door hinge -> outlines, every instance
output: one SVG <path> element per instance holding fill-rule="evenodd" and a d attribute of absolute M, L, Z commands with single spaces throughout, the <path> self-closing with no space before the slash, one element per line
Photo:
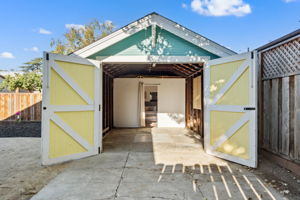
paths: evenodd
<path fill-rule="evenodd" d="M 99 103 L 99 111 L 101 111 L 101 105 Z"/>
<path fill-rule="evenodd" d="M 244 110 L 255 110 L 255 107 L 244 107 Z"/>

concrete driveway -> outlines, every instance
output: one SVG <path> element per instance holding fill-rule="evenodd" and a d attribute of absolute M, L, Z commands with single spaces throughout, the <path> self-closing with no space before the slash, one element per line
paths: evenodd
<path fill-rule="evenodd" d="M 72 162 L 70 166 L 55 178 L 36 195 L 31 200 L 75 200 L 79 199 L 90 200 L 111 199 L 124 200 L 134 199 L 139 200 L 155 200 L 168 199 L 172 200 L 207 199 L 283 199 L 283 197 L 275 190 L 266 186 L 262 181 L 247 168 L 215 158 L 204 153 L 201 143 L 190 133 L 184 129 L 174 128 L 156 128 L 152 129 L 117 129 L 112 131 L 104 140 L 104 150 L 102 154 Z"/>

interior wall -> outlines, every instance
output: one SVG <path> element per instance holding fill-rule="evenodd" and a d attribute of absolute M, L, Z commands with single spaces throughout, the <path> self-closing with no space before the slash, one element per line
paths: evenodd
<path fill-rule="evenodd" d="M 158 84 L 158 112 L 157 127 L 185 127 L 185 78 L 145 78 L 141 79 L 137 78 L 115 78 L 113 86 L 114 86 L 113 95 L 114 103 L 113 101 L 114 111 L 114 127 L 139 127 L 138 115 L 138 82 L 142 81 L 146 84 Z"/>

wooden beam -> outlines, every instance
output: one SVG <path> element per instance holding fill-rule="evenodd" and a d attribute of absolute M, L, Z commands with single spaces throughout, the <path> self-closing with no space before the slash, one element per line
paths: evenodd
<path fill-rule="evenodd" d="M 173 68 L 176 69 L 177 69 L 183 73 L 187 75 L 190 75 L 191 73 L 191 72 L 177 66 L 178 65 L 173 65 Z"/>
<path fill-rule="evenodd" d="M 183 64 L 177 64 L 177 66 L 185 68 L 185 69 L 190 71 L 193 72 L 198 71 L 194 69 Z"/>
<path fill-rule="evenodd" d="M 190 75 L 190 77 L 192 77 L 202 72 L 203 70 L 203 68 L 201 69 L 198 71 L 197 71 Z"/>
<path fill-rule="evenodd" d="M 187 77 L 188 75 L 189 77 L 189 73 L 187 73 L 179 69 L 174 66 L 173 65 L 173 69 L 177 71 Z"/>

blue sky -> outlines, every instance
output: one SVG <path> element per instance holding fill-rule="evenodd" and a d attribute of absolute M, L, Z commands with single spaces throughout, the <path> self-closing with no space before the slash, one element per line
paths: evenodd
<path fill-rule="evenodd" d="M 67 31 L 66 24 L 86 24 L 95 18 L 101 21 L 110 20 L 119 28 L 145 15 L 154 11 L 179 23 L 200 34 L 237 52 L 245 52 L 247 48 L 254 49 L 262 45 L 299 28 L 300 26 L 300 0 L 184 0 L 64 0 L 35 0 L 18 1 L 12 0 L 1 2 L 0 11 L 0 69 L 16 69 L 25 62 L 33 58 L 42 56 L 42 51 L 50 51 L 50 42 L 52 38 L 61 38 L 63 34 Z"/>

